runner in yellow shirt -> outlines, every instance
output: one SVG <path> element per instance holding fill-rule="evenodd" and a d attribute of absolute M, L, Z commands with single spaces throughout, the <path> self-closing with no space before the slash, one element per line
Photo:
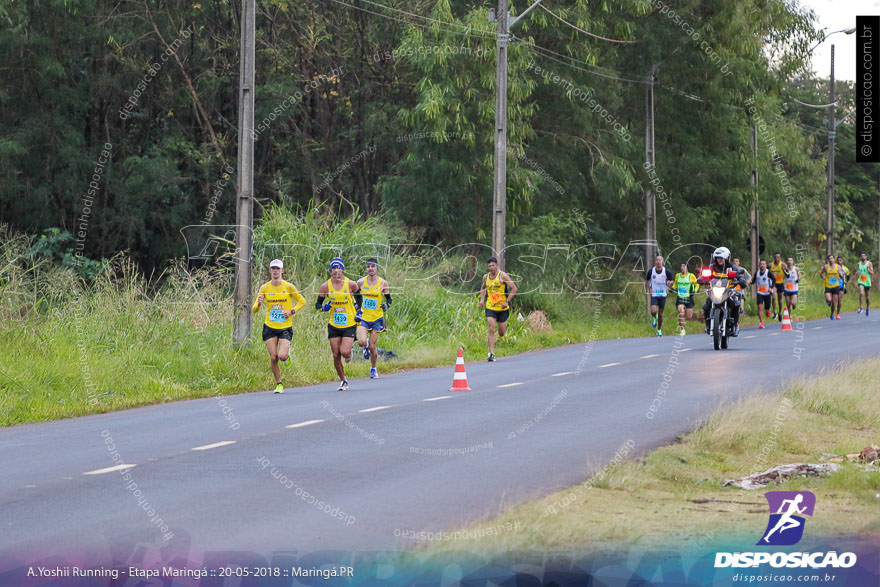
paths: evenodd
<path fill-rule="evenodd" d="M 826 303 L 830 309 L 830 319 L 835 320 L 835 307 L 838 321 L 840 318 L 840 292 L 842 289 L 843 276 L 841 267 L 836 263 L 834 255 L 828 255 L 826 264 L 824 264 L 819 274 L 823 278 Z"/>
<path fill-rule="evenodd" d="M 262 337 L 266 344 L 270 359 L 270 366 L 276 382 L 275 393 L 282 393 L 284 389 L 281 378 L 279 361 L 284 362 L 289 365 L 289 354 L 292 335 L 292 318 L 306 303 L 305 299 L 293 284 L 282 279 L 283 271 L 283 262 L 279 259 L 273 259 L 268 266 L 271 280 L 260 287 L 257 298 L 252 308 L 252 312 L 257 312 L 261 304 L 265 303 L 267 310 L 262 333 Z"/>
<path fill-rule="evenodd" d="M 496 359 L 494 352 L 495 344 L 495 330 L 497 325 L 499 337 L 504 337 L 506 330 L 506 323 L 509 316 L 509 303 L 517 292 L 517 287 L 508 275 L 499 269 L 497 259 L 493 256 L 487 260 L 488 273 L 483 276 L 478 307 L 485 307 L 488 330 L 488 361 L 493 363 Z"/>
<path fill-rule="evenodd" d="M 344 276 L 344 264 L 342 258 L 336 257 L 331 260 L 330 267 L 330 279 L 320 286 L 315 308 L 325 312 L 330 312 L 328 323 L 328 337 L 333 357 L 335 369 L 340 380 L 338 391 L 347 391 L 349 387 L 342 359 L 349 363 L 356 334 L 356 325 L 359 320 L 359 314 L 361 298 L 358 284 Z"/>
<path fill-rule="evenodd" d="M 386 331 L 385 310 L 393 303 L 388 282 L 377 275 L 378 265 L 377 259 L 371 258 L 366 260 L 366 276 L 360 279 L 357 283 L 361 291 L 363 302 L 363 309 L 357 329 L 357 337 L 358 343 L 363 349 L 363 357 L 371 361 L 370 379 L 378 378 L 377 365 L 377 342 L 380 333 Z"/>
<path fill-rule="evenodd" d="M 773 262 L 769 264 L 769 269 L 773 277 L 776 294 L 774 297 L 771 293 L 771 306 L 773 306 L 773 315 L 771 319 L 775 319 L 782 320 L 783 310 L 784 282 L 784 269 L 785 265 L 782 259 L 780 252 L 775 252 Z"/>

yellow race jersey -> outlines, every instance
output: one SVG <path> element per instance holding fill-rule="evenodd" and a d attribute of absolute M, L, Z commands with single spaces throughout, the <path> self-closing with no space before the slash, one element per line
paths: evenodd
<path fill-rule="evenodd" d="M 306 304 L 306 300 L 299 292 L 295 286 L 289 282 L 283 280 L 277 287 L 269 281 L 260 287 L 258 294 L 264 294 L 264 300 L 267 310 L 265 321 L 266 326 L 276 329 L 284 329 L 292 326 L 292 316 L 285 319 L 282 314 L 283 311 L 298 311 Z M 255 303 L 252 308 L 254 312 L 258 311 L 260 304 Z"/>
<path fill-rule="evenodd" d="M 775 283 L 779 284 L 783 283 L 784 279 L 784 275 L 783 264 L 782 260 L 778 264 L 774 262 L 769 265 L 769 269 L 774 278 Z"/>
<path fill-rule="evenodd" d="M 486 285 L 487 295 L 486 308 L 495 311 L 502 311 L 506 309 L 506 301 L 507 285 L 501 279 L 502 272 L 498 271 L 495 278 L 491 278 L 487 273 L 486 280 Z"/>
<path fill-rule="evenodd" d="M 353 296 L 350 291 L 349 278 L 344 278 L 343 288 L 339 290 L 333 289 L 332 279 L 327 281 L 328 289 L 328 300 L 332 306 L 330 311 L 329 324 L 337 328 L 346 328 L 357 325 L 354 320 L 356 312 L 355 312 Z"/>
<path fill-rule="evenodd" d="M 383 297 L 382 291 L 385 284 L 384 280 L 379 276 L 376 285 L 370 287 L 367 283 L 368 278 L 364 276 L 361 292 L 363 296 L 362 309 L 363 307 L 362 319 L 368 322 L 372 322 L 380 318 L 384 317 L 384 311 L 382 307 Z"/>
<path fill-rule="evenodd" d="M 826 264 L 825 267 L 826 272 L 825 277 L 825 282 L 824 284 L 826 288 L 835 288 L 843 285 L 841 275 L 841 267 L 836 264 L 830 266 Z"/>

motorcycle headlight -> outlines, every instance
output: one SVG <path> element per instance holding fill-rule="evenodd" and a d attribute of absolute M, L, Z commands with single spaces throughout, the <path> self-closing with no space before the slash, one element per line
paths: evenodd
<path fill-rule="evenodd" d="M 716 286 L 711 288 L 712 290 L 712 294 L 713 298 L 718 299 L 722 297 L 724 293 L 726 288 L 724 287 L 718 287 Z"/>

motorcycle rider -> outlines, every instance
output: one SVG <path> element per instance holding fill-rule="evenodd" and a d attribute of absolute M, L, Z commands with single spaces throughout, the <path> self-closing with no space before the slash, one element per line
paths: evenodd
<path fill-rule="evenodd" d="M 712 277 L 708 278 L 700 277 L 697 282 L 702 285 L 710 282 L 712 278 L 728 278 L 728 271 L 736 272 L 736 277 L 729 279 L 728 288 L 734 288 L 739 287 L 731 299 L 730 310 L 733 314 L 734 320 L 734 330 L 731 336 L 738 337 L 739 329 L 740 305 L 739 298 L 747 284 L 743 268 L 730 263 L 730 251 L 725 247 L 719 247 L 712 253 L 712 263 L 708 266 L 712 271 Z M 712 302 L 708 294 L 703 306 L 706 323 L 706 333 L 710 334 L 710 326 Z"/>

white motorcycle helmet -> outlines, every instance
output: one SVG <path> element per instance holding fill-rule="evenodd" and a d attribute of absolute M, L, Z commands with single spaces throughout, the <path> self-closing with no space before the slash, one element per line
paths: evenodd
<path fill-rule="evenodd" d="M 730 252 L 728 248 L 724 247 L 719 247 L 712 253 L 712 257 L 713 263 L 717 257 L 723 258 L 725 263 L 729 262 L 730 256 Z"/>

